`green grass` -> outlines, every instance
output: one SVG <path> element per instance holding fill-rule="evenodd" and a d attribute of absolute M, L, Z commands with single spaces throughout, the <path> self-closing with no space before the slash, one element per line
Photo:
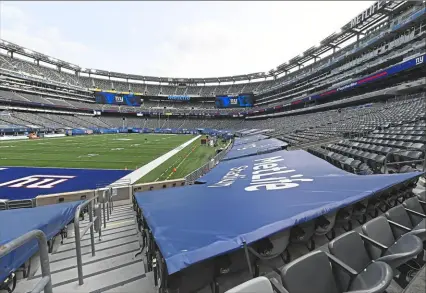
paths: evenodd
<path fill-rule="evenodd" d="M 215 155 L 218 148 L 223 147 L 223 144 L 220 142 L 217 148 L 205 146 L 200 146 L 200 140 L 196 140 L 178 153 L 142 178 L 136 183 L 144 183 L 182 178 L 194 171 L 209 161 Z M 175 172 L 172 171 L 176 168 Z"/>
<path fill-rule="evenodd" d="M 0 166 L 56 167 L 67 168 L 128 169 L 130 170 L 138 168 L 146 164 L 189 140 L 194 136 L 184 135 L 131 134 L 113 134 L 109 135 L 98 135 L 31 140 L 15 141 L 0 141 Z"/>

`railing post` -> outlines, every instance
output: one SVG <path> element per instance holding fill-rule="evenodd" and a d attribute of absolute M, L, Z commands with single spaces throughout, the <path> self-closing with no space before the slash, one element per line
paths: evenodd
<path fill-rule="evenodd" d="M 107 197 L 106 199 L 106 191 L 103 191 L 103 204 L 102 202 L 103 208 L 103 221 L 104 227 L 106 230 L 106 209 L 105 209 Z M 109 221 L 109 217 L 108 215 L 108 219 Z"/>
<path fill-rule="evenodd" d="M 34 238 L 36 238 L 38 243 L 40 257 L 40 261 L 42 274 L 42 279 L 35 287 L 32 292 L 36 293 L 40 293 L 44 288 L 44 293 L 52 293 L 52 288 L 50 268 L 49 258 L 48 253 L 47 240 L 46 236 L 43 231 L 39 230 L 33 230 L 7 243 L 0 247 L 0 258 L 8 254 L 12 251 L 18 248 Z"/>
<path fill-rule="evenodd" d="M 83 285 L 83 280 L 82 261 L 81 251 L 80 234 L 79 222 L 80 218 L 80 212 L 81 206 L 79 206 L 76 211 L 74 220 L 75 240 L 76 251 L 77 265 L 78 273 L 79 285 Z"/>
<path fill-rule="evenodd" d="M 90 234 L 91 242 L 92 256 L 95 256 L 95 249 L 94 232 L 94 228 L 92 224 L 90 224 Z M 92 223 L 93 221 L 94 205 L 93 201 L 90 201 L 89 206 L 89 222 Z"/>

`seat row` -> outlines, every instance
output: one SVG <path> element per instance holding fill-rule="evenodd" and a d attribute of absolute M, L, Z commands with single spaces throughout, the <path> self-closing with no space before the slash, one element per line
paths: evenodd
<path fill-rule="evenodd" d="M 275 272 L 254 278 L 225 292 L 227 293 L 259 292 L 270 293 L 340 293 L 344 292 L 363 293 L 380 293 L 386 291 L 393 279 L 402 287 L 407 286 L 410 270 L 414 267 L 419 270 L 424 264 L 422 256 L 426 235 L 426 202 L 414 197 L 406 200 L 403 204 L 390 209 L 383 215 L 369 221 L 362 226 L 362 232 L 350 231 L 330 241 L 328 245 L 328 252 L 319 250 L 307 254 L 283 266 Z"/>
<path fill-rule="evenodd" d="M 340 143 L 324 145 L 320 148 L 314 147 L 308 149 L 309 152 L 331 163 L 337 167 L 350 172 L 365 175 L 376 173 L 384 173 L 384 165 L 388 163 L 392 163 L 392 172 L 407 172 L 415 170 L 421 163 L 424 158 L 424 151 L 419 151 L 405 150 L 397 148 L 385 147 L 367 144 L 355 143 L 350 147 L 344 146 L 348 144 L 343 141 L 338 142 Z"/>
<path fill-rule="evenodd" d="M 313 251 L 316 247 L 316 241 L 322 241 L 320 237 L 325 236 L 328 241 L 332 241 L 340 231 L 352 231 L 355 221 L 362 225 L 367 222 L 367 217 L 376 218 L 380 212 L 386 212 L 396 206 L 413 196 L 412 189 L 415 185 L 416 180 L 402 183 L 395 186 L 374 196 L 333 212 L 321 216 L 313 220 L 303 223 L 288 230 L 282 231 L 265 239 L 259 241 L 249 248 L 252 255 L 251 259 L 253 268 L 255 275 L 260 275 L 264 272 L 269 272 L 272 267 L 275 272 L 281 263 L 288 263 L 295 256 L 293 253 L 296 248 L 300 252 L 303 246 L 309 251 Z M 240 251 L 227 256 L 222 257 L 228 261 L 223 261 L 224 266 L 221 270 L 227 273 L 216 275 L 214 283 L 217 287 L 212 292 L 223 292 L 220 288 L 227 287 L 226 284 L 230 282 L 229 278 L 241 273 L 246 278 L 251 276 L 247 270 L 247 263 L 244 258 L 244 252 Z"/>
<path fill-rule="evenodd" d="M 419 151 L 423 151 L 426 149 L 424 144 L 422 143 L 417 143 L 407 142 L 395 140 L 387 140 L 368 138 L 354 138 L 356 139 L 342 141 L 338 142 L 341 144 L 344 143 L 348 146 L 355 147 L 362 143 L 369 144 L 380 147 L 393 147 L 403 149 L 407 149 Z"/>

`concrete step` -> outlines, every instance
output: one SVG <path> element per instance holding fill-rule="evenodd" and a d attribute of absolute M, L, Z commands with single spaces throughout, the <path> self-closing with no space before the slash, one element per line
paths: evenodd
<path fill-rule="evenodd" d="M 125 266 L 119 267 L 113 270 L 103 273 L 84 278 L 84 284 L 80 286 L 77 282 L 68 283 L 54 288 L 55 293 L 83 292 L 87 293 L 90 292 L 99 292 L 99 289 L 104 288 L 110 286 L 115 286 L 118 284 L 124 284 L 136 277 L 144 278 L 144 269 L 143 264 L 140 260 Z M 143 290 L 138 292 L 144 292 Z"/>
<path fill-rule="evenodd" d="M 104 230 L 102 225 L 102 234 L 103 238 L 105 236 L 117 234 L 121 232 L 133 230 L 136 232 L 136 229 L 133 224 L 128 226 L 119 226 Z M 76 242 L 75 241 L 75 237 L 70 238 L 64 239 L 63 244 L 63 245 Z M 84 236 L 83 236 L 82 240 L 90 239 L 90 233 L 88 233 Z"/>
<path fill-rule="evenodd" d="M 100 259 L 111 257 L 115 255 L 122 254 L 128 252 L 134 252 L 135 254 L 140 251 L 140 246 L 138 242 L 131 242 L 127 244 L 116 247 L 112 249 L 107 249 L 99 251 L 96 251 L 96 255 L 92 257 L 91 253 L 82 255 L 82 259 L 83 265 L 87 263 L 94 262 Z M 76 258 L 75 257 L 71 258 L 66 258 L 60 261 L 51 262 L 50 267 L 52 273 L 61 270 L 74 266 L 77 264 Z"/>
<path fill-rule="evenodd" d="M 139 255 L 136 259 L 134 251 L 123 254 L 120 254 L 113 256 L 107 258 L 99 259 L 95 262 L 90 262 L 83 266 L 83 274 L 85 278 L 91 277 L 92 276 L 101 275 L 110 271 L 116 270 L 130 264 L 137 262 L 141 262 L 141 258 Z M 56 287 L 68 284 L 74 282 L 78 282 L 78 275 L 77 268 L 75 265 L 74 267 L 66 268 L 51 273 L 53 287 Z M 20 284 L 20 287 L 24 287 L 28 290 L 31 290 L 40 280 L 40 276 L 25 281 Z"/>
<path fill-rule="evenodd" d="M 98 243 L 103 243 L 111 241 L 125 237 L 133 235 L 136 235 L 136 229 L 132 228 L 134 229 L 124 231 L 122 232 L 111 233 L 104 235 L 102 232 L 101 241 L 99 241 L 98 235 L 96 232 L 95 237 L 95 244 Z M 61 245 L 58 249 L 56 253 L 67 250 L 71 249 L 75 249 L 75 241 L 69 243 Z M 88 237 L 87 237 L 81 241 L 80 240 L 81 246 L 81 247 L 90 246 L 91 244 L 90 236 L 90 232 L 88 232 Z"/>
<path fill-rule="evenodd" d="M 118 284 L 102 288 L 95 292 L 90 293 L 99 293 L 103 292 L 108 293 L 141 293 L 139 292 L 148 293 L 157 293 L 154 283 L 154 276 L 153 272 L 149 272 L 145 274 L 128 280 L 122 285 Z"/>
<path fill-rule="evenodd" d="M 104 242 L 101 241 L 100 243 L 98 239 L 95 240 L 95 247 L 96 251 L 116 248 L 117 247 L 121 245 L 124 245 L 135 241 L 139 241 L 137 235 L 129 235 L 131 236 L 124 237 L 110 241 Z M 58 261 L 58 260 L 70 257 L 75 257 L 76 254 L 75 249 L 70 249 L 63 251 L 59 251 L 50 255 L 50 261 Z M 82 254 L 90 253 L 91 255 L 91 247 L 90 245 L 81 248 Z"/>

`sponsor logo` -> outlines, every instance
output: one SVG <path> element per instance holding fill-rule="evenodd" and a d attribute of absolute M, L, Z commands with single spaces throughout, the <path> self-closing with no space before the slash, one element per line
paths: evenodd
<path fill-rule="evenodd" d="M 239 166 L 241 167 L 236 167 L 231 169 L 220 181 L 212 185 L 208 186 L 209 187 L 224 187 L 232 185 L 238 178 L 241 178 L 242 179 L 246 177 L 246 175 L 241 175 L 240 173 L 244 171 L 244 170 L 248 168 L 248 166 Z"/>
<path fill-rule="evenodd" d="M 33 175 L 17 179 L 2 183 L 0 183 L 0 187 L 21 188 L 32 188 L 49 189 L 54 187 L 59 184 L 67 181 L 70 179 L 75 178 L 75 176 L 55 175 Z"/>
<path fill-rule="evenodd" d="M 278 190 L 292 188 L 299 186 L 299 183 L 295 182 L 312 182 L 314 179 L 307 178 L 303 178 L 302 174 L 287 175 L 297 171 L 289 168 L 285 166 L 279 166 L 278 162 L 285 161 L 280 155 L 275 157 L 255 160 L 250 186 L 244 188 L 248 192 L 257 191 L 262 189 L 269 190 Z M 287 176 L 282 176 L 282 174 L 286 174 Z"/>
<path fill-rule="evenodd" d="M 251 179 L 249 186 L 245 186 L 244 190 L 249 192 L 263 190 L 278 190 L 298 187 L 301 182 L 313 182 L 315 179 L 305 178 L 303 174 L 298 174 L 296 170 L 287 167 L 282 165 L 284 159 L 280 156 L 266 158 L 255 160 Z M 233 168 L 218 182 L 207 187 L 226 187 L 231 185 L 239 179 L 243 179 L 248 176 L 240 173 L 244 172 L 249 166 L 242 166 Z"/>

